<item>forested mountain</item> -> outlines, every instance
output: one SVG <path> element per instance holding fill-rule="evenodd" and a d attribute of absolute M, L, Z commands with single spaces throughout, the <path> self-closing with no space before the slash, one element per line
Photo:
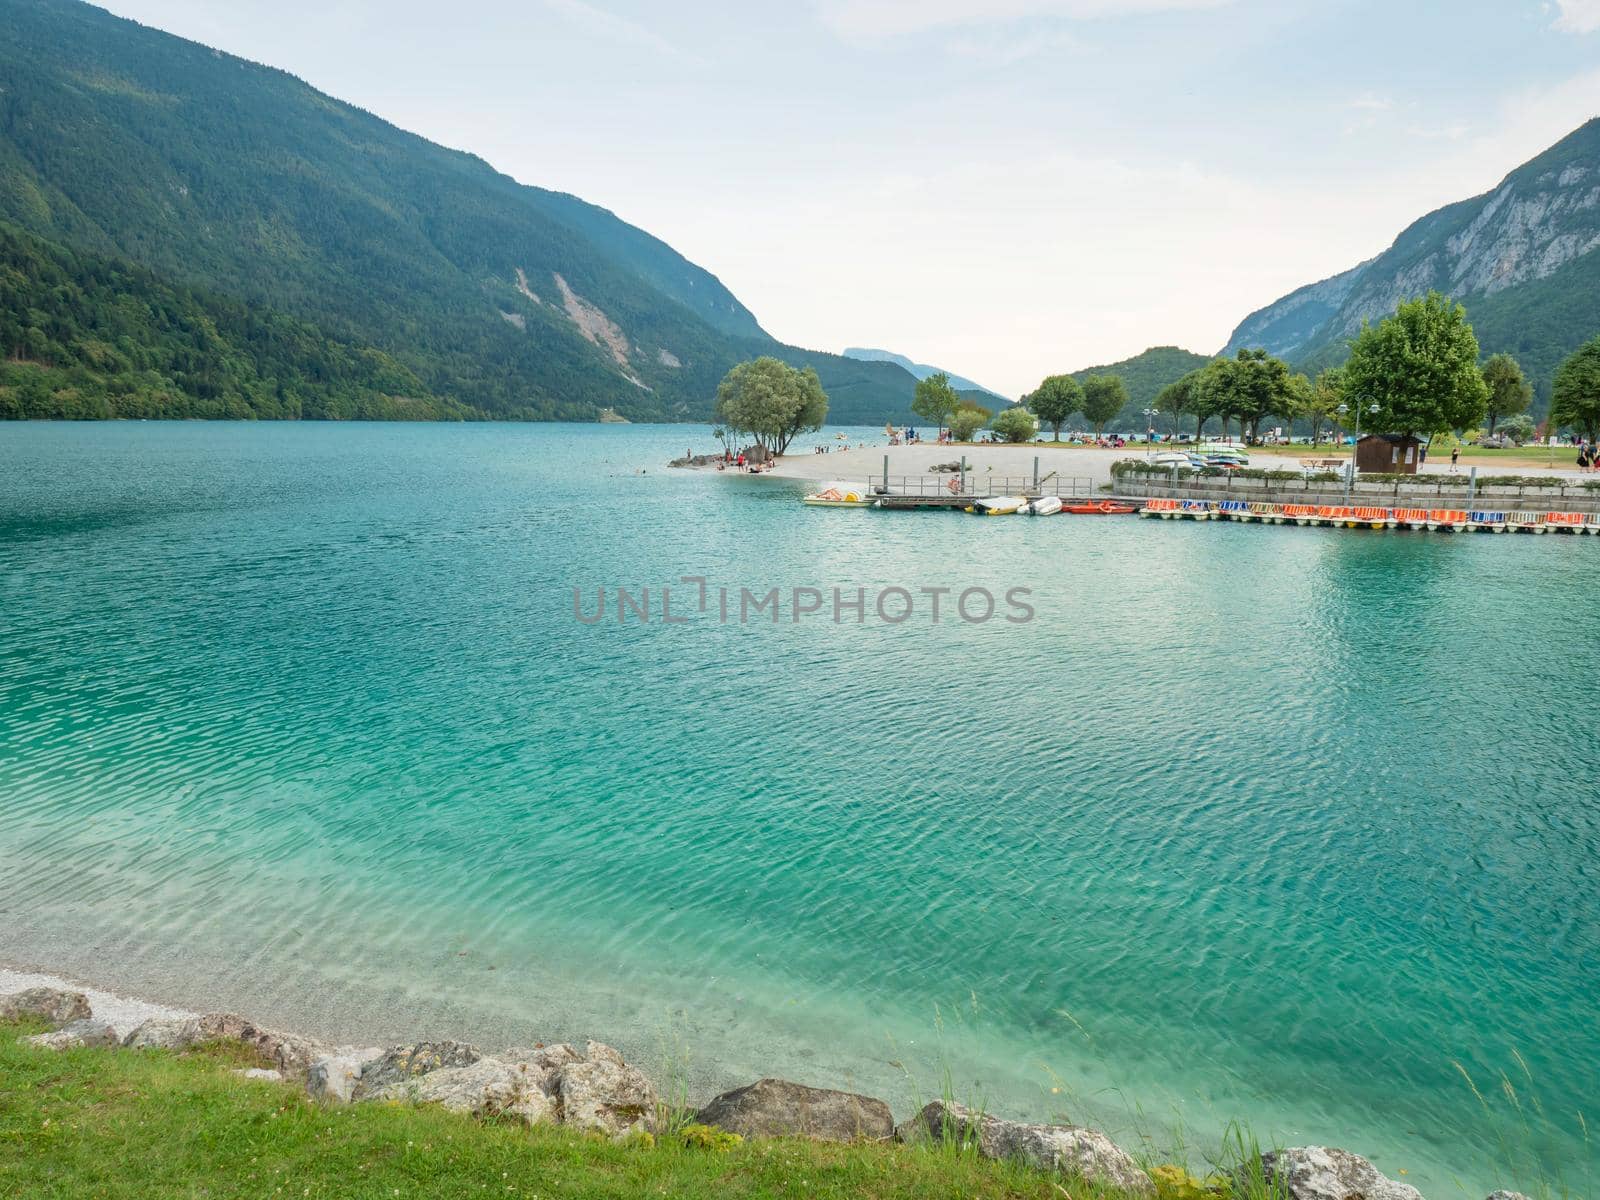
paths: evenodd
<path fill-rule="evenodd" d="M 1402 299 L 1436 289 L 1464 303 L 1485 355 L 1505 350 L 1518 358 L 1534 383 L 1541 407 L 1547 404 L 1552 377 L 1561 360 L 1600 330 L 1600 174 L 1600 121 L 1597 117 L 1509 175 L 1491 192 L 1435 211 L 1406 229 L 1385 253 L 1338 276 L 1292 293 L 1245 319 L 1229 340 L 1225 354 L 1241 346 L 1261 346 L 1310 371 L 1340 362 L 1363 319 L 1377 320 L 1392 313 Z"/>
<path fill-rule="evenodd" d="M 848 358 L 866 362 L 887 362 L 896 364 L 920 380 L 939 372 L 942 368 L 916 362 L 898 353 L 879 349 L 853 347 L 844 349 L 843 355 Z M 981 401 L 986 397 L 991 404 L 995 401 L 1006 401 L 1006 397 L 965 377 L 946 371 L 952 386 L 960 393 L 970 393 L 976 399 Z"/>
<path fill-rule="evenodd" d="M 91 260 L 103 271 L 145 268 L 148 287 L 166 287 L 206 309 L 228 304 L 258 323 L 293 319 L 308 339 L 385 356 L 401 371 L 408 398 L 432 397 L 437 413 L 522 418 L 592 416 L 605 406 L 635 420 L 705 418 L 722 373 L 742 358 L 763 352 L 816 366 L 835 402 L 831 419 L 871 421 L 907 417 L 914 380 L 891 364 L 865 364 L 776 344 L 718 280 L 648 234 L 575 197 L 519 184 L 471 155 L 439 147 L 316 91 L 286 74 L 126 21 L 74 0 L 0 0 L 0 219 L 55 245 L 31 250 L 60 266 Z M 93 324 L 105 310 L 92 304 L 74 316 L 77 332 L 93 340 L 114 340 Z M 39 346 L 65 346 L 58 338 L 29 334 Z M 27 347 L 12 343 L 0 352 L 28 357 Z M 84 364 L 39 358 L 41 368 Z"/>
<path fill-rule="evenodd" d="M 455 403 L 432 396 L 416 375 L 383 351 L 330 339 L 314 326 L 291 317 L 167 283 L 145 269 L 88 252 L 75 252 L 0 222 L 0 347 L 0 418 L 188 418 L 451 419 L 475 415 Z M 584 420 L 589 413 L 576 407 L 565 415 Z"/>
<path fill-rule="evenodd" d="M 1143 410 L 1151 406 L 1162 389 L 1192 371 L 1207 364 L 1211 358 L 1175 346 L 1151 347 L 1127 360 L 1070 372 L 1071 376 L 1080 382 L 1092 375 L 1115 375 L 1121 377 L 1130 399 L 1122 411 L 1106 428 L 1115 432 L 1142 432 L 1146 427 Z"/>

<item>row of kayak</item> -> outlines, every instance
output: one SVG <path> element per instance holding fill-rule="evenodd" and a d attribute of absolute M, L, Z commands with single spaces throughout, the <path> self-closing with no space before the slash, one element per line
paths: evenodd
<path fill-rule="evenodd" d="M 1166 519 L 1221 520 L 1327 527 L 1422 530 L 1444 532 L 1503 532 L 1600 534 L 1600 514 L 1519 511 L 1325 506 L 1257 502 L 1151 499 L 1140 509 L 1140 516 Z"/>

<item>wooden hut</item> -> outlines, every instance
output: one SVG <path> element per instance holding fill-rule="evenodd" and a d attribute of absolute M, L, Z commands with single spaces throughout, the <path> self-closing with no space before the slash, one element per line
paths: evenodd
<path fill-rule="evenodd" d="M 1395 434 L 1367 434 L 1356 443 L 1355 456 L 1358 471 L 1362 473 L 1403 474 L 1416 474 L 1420 464 L 1422 441 L 1414 436 Z"/>

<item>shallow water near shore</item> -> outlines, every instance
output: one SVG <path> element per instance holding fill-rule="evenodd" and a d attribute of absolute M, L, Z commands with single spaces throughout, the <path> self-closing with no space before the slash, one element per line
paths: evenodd
<path fill-rule="evenodd" d="M 39 966 L 191 1007 L 230 1007 L 311 1032 L 351 1038 L 454 1034 L 492 1043 L 597 1036 L 699 1097 L 765 1073 L 883 1093 L 898 1113 L 945 1091 L 1011 1115 L 1100 1121 L 1125 1142 L 1212 1144 L 1232 1118 L 1267 1142 L 1343 1144 L 1435 1197 L 1552 1180 L 1584 1195 L 1600 1175 L 1600 1152 L 1586 1137 L 1600 1052 L 1600 791 L 1593 715 L 1600 707 L 1600 543 L 1594 539 L 1384 534 L 1082 518 L 1023 519 L 803 509 L 797 483 L 662 469 L 668 457 L 713 445 L 698 427 L 149 424 L 0 426 L 0 962 Z M 869 598 L 883 588 L 1032 588 L 1033 622 L 875 619 Z M 738 587 L 869 590 L 867 620 L 737 618 Z M 651 622 L 616 620 L 615 587 L 652 591 Z M 705 576 L 713 597 L 702 614 L 683 576 Z M 735 588 L 734 620 L 717 619 L 717 586 Z M 663 584 L 682 623 L 659 620 Z"/>

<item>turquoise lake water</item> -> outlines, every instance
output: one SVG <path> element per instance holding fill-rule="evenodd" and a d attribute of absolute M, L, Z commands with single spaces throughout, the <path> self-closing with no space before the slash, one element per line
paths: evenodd
<path fill-rule="evenodd" d="M 1600 540 L 1429 536 L 1074 518 L 1039 520 L 803 509 L 797 484 L 661 469 L 704 428 L 208 424 L 0 425 L 0 959 L 349 1038 L 468 1034 L 486 1043 L 599 1036 L 695 1093 L 771 1073 L 883 1093 L 901 1115 L 945 1089 L 1012 1115 L 1100 1121 L 1127 1142 L 1186 1140 L 1200 1156 L 1237 1117 L 1265 1141 L 1346 1145 L 1436 1197 L 1550 1180 L 1587 1194 L 1600 1164 L 1581 1123 L 1600 1117 Z M 719 588 L 1032 588 L 1033 621 L 904 620 L 717 619 Z M 652 621 L 586 623 L 597 586 L 651 590 Z M 662 584 L 684 622 L 659 621 Z M 685 575 L 709 580 L 701 614 Z"/>

